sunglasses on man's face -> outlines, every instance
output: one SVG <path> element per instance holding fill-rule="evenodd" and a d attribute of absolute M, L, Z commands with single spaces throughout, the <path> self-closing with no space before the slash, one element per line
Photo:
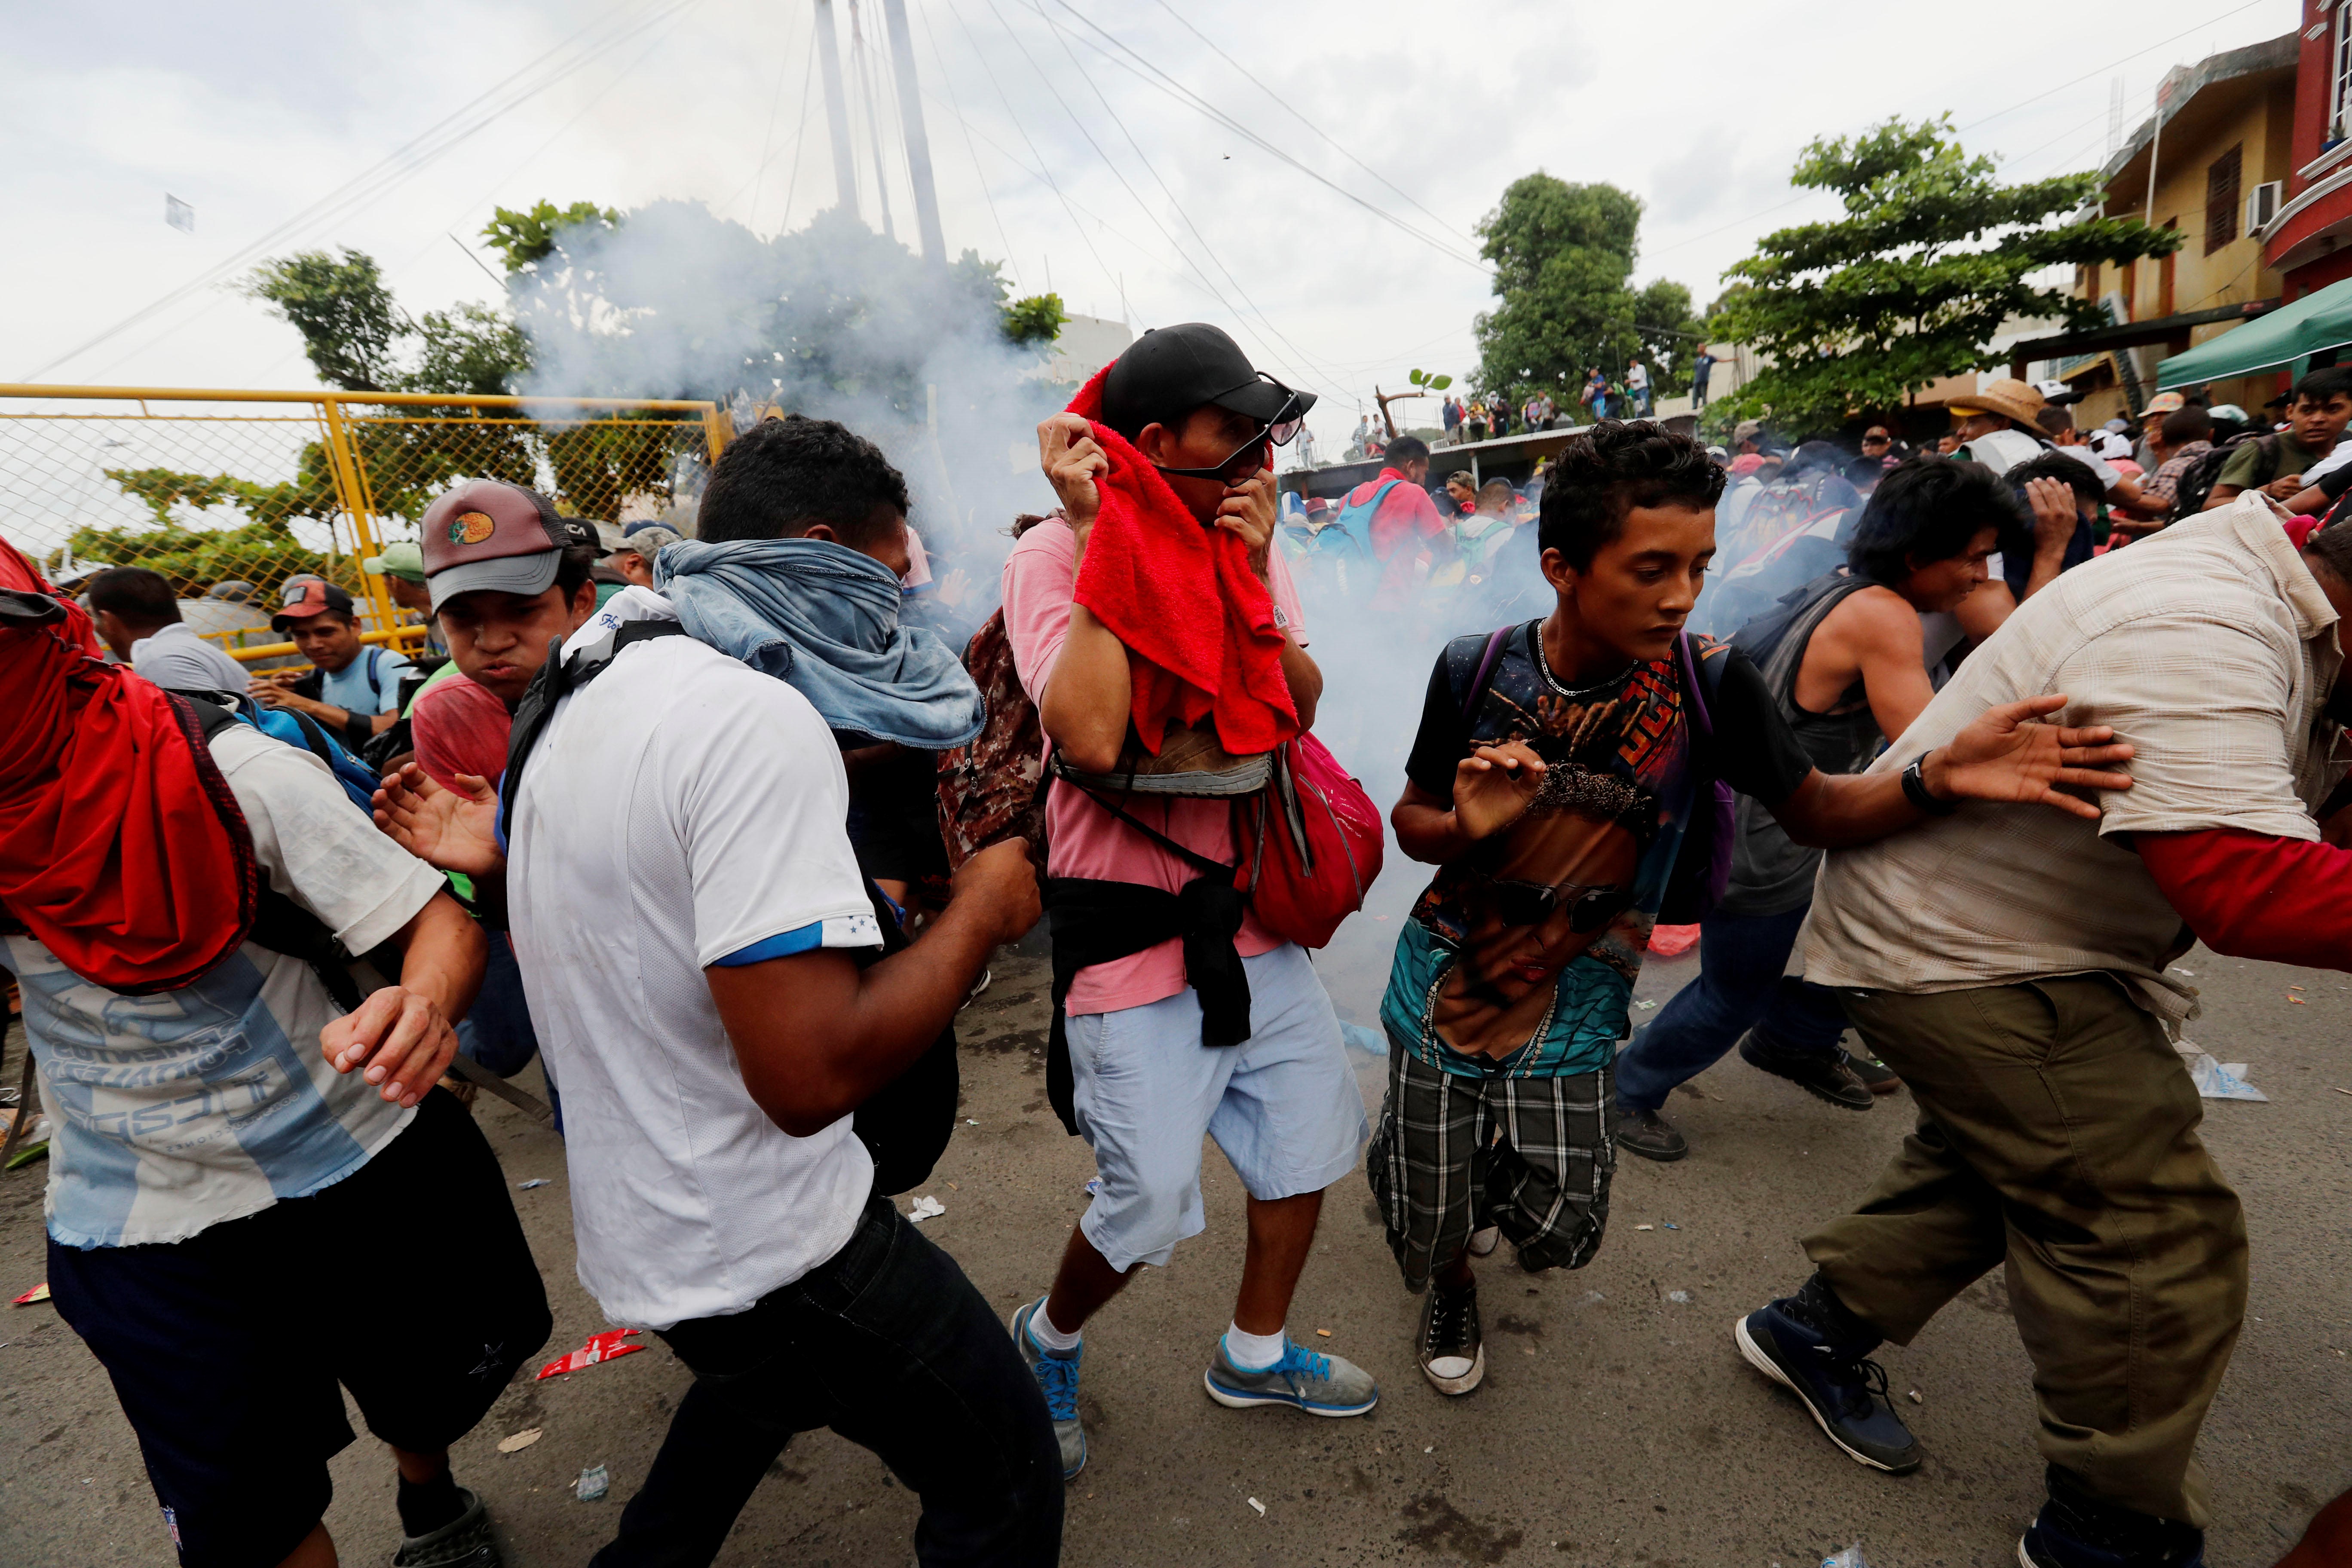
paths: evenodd
<path fill-rule="evenodd" d="M 1287 445 L 1303 427 L 1304 402 L 1297 393 L 1290 393 L 1272 420 L 1265 423 L 1216 465 L 1205 468 L 1160 468 L 1162 475 L 1218 479 L 1232 484 L 1262 468 L 1271 466 L 1271 447 Z M 1260 379 L 1271 383 L 1271 378 L 1261 374 Z"/>
<path fill-rule="evenodd" d="M 1633 903 L 1632 891 L 1612 886 L 1552 885 L 1498 879 L 1490 884 L 1497 914 L 1505 924 L 1518 928 L 1543 924 L 1566 904 L 1571 931 L 1587 935 L 1602 929 Z"/>

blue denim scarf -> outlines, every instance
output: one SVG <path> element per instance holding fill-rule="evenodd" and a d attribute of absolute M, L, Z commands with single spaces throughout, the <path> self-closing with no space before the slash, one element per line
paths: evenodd
<path fill-rule="evenodd" d="M 985 701 L 954 650 L 932 631 L 900 625 L 901 584 L 882 563 L 831 541 L 791 538 L 716 543 L 689 541 L 665 546 L 656 561 L 656 589 L 668 598 L 690 636 L 800 689 L 835 731 L 943 751 L 972 740 L 985 722 Z"/>

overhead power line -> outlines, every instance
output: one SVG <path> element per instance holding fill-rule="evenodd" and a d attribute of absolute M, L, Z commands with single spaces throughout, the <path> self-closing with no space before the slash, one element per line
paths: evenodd
<path fill-rule="evenodd" d="M 1055 0 L 1066 12 L 1118 52 L 1116 56 L 1087 40 L 1097 52 L 1161 92 L 1192 108 L 1278 160 L 1444 257 L 1484 272 L 1492 270 L 1482 259 L 1461 251 L 1320 174 L 1189 89 L 1065 0 Z"/>
<path fill-rule="evenodd" d="M 1425 216 L 1464 239 L 1475 242 L 1475 238 L 1426 207 L 1356 155 L 1232 57 L 1166 0 L 1155 0 L 1163 10 L 1278 106 L 1355 165 Z"/>
<path fill-rule="evenodd" d="M 245 267 L 289 236 L 335 219 L 400 184 L 436 159 L 607 53 L 696 4 L 698 0 L 657 0 L 650 6 L 636 3 L 637 16 L 630 17 L 631 0 L 623 0 L 559 43 L 488 88 L 357 175 L 199 275 L 28 373 L 22 379 L 31 381 L 201 291 Z M 534 83 L 525 79 L 549 67 Z"/>

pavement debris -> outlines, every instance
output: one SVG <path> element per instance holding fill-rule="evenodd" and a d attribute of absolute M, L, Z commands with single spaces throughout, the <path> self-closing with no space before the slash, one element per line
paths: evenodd
<path fill-rule="evenodd" d="M 1246 1499 L 1247 1504 L 1262 1517 L 1265 1515 L 1267 1511 L 1265 1505 L 1254 1497 L 1250 1497 Z"/>
<path fill-rule="evenodd" d="M 1634 1226 L 1635 1231 L 1653 1231 L 1656 1227 L 1653 1225 L 1648 1223 L 1641 1223 Z"/>
<path fill-rule="evenodd" d="M 1326 1338 L 1332 1337 L 1332 1331 L 1327 1329 L 1317 1329 L 1316 1332 L 1318 1336 Z"/>
<path fill-rule="evenodd" d="M 571 1373 L 646 1349 L 644 1344 L 625 1342 L 642 1331 L 632 1327 L 607 1331 L 590 1336 L 582 1347 L 542 1367 L 536 1375 L 534 1381 Z"/>
<path fill-rule="evenodd" d="M 1099 1175 L 1088 1179 L 1085 1185 L 1084 1189 L 1090 1196 L 1099 1194 L 1102 1184 Z"/>
<path fill-rule="evenodd" d="M 576 1499 L 583 1503 L 601 1500 L 607 1495 L 610 1486 L 610 1476 L 606 1466 L 601 1463 L 592 1467 L 583 1468 L 575 1485 Z"/>
<path fill-rule="evenodd" d="M 2178 1047 L 2201 1099 L 2267 1102 L 2268 1096 L 2244 1080 L 2246 1063 L 2223 1064 L 2184 1038 Z"/>
<path fill-rule="evenodd" d="M 12 1304 L 18 1307 L 51 1300 L 51 1293 L 48 1284 L 45 1281 L 12 1300 Z"/>
<path fill-rule="evenodd" d="M 528 1191 L 549 1184 L 549 1178 L 532 1178 L 516 1184 L 519 1190 Z"/>
<path fill-rule="evenodd" d="M 927 1219 L 943 1215 L 946 1211 L 943 1204 L 930 1194 L 921 1194 L 913 1199 L 908 1216 L 910 1222 L 919 1224 Z"/>
<path fill-rule="evenodd" d="M 1870 1568 L 1858 1542 L 1841 1552 L 1823 1558 L 1821 1568 Z"/>
<path fill-rule="evenodd" d="M 1673 1222 L 1660 1222 L 1662 1229 L 1670 1230 L 1679 1230 L 1680 1226 Z"/>
<path fill-rule="evenodd" d="M 1924 1405 L 1924 1398 L 1919 1389 L 1913 1387 L 1906 1391 L 1906 1397 L 1916 1405 Z"/>
<path fill-rule="evenodd" d="M 1682 1304 L 1688 1304 L 1692 1298 L 1687 1290 L 1677 1289 L 1668 1293 L 1667 1300 L 1672 1302 Z"/>
<path fill-rule="evenodd" d="M 499 1441 L 497 1445 L 498 1451 L 503 1454 L 512 1454 L 537 1443 L 543 1436 L 543 1428 L 533 1427 L 516 1432 Z"/>

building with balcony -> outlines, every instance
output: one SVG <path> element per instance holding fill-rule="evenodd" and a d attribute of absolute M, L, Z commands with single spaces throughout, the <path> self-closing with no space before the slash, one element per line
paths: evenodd
<path fill-rule="evenodd" d="M 2009 346 L 2013 373 L 2025 379 L 2063 378 L 2085 395 L 2077 415 L 2086 424 L 2137 414 L 2155 390 L 2159 363 L 2277 306 L 2284 280 L 2268 242 L 2274 218 L 2291 198 L 2285 186 L 2304 155 L 2300 84 L 2314 46 L 2292 33 L 2173 69 L 2158 87 L 2156 114 L 2137 128 L 2102 169 L 2104 210 L 2109 216 L 2145 216 L 2153 226 L 2179 231 L 2185 241 L 2172 256 L 2078 268 L 2072 293 L 2104 306 L 2110 324 L 2095 331 L 2021 340 Z M 2209 400 L 2257 407 L 2278 391 L 2274 372 L 2212 384 Z M 2345 223 L 2352 226 L 2352 190 L 2347 190 Z M 2352 17 L 2352 0 L 2329 8 Z"/>

